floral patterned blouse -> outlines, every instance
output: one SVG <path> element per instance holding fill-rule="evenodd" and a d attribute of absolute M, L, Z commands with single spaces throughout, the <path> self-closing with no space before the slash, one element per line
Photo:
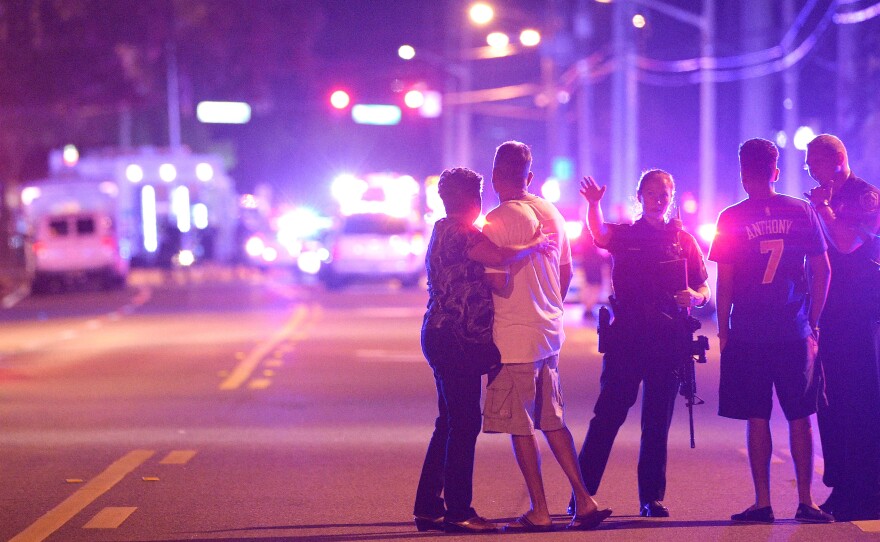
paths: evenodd
<path fill-rule="evenodd" d="M 470 249 L 488 238 L 473 225 L 466 225 L 444 217 L 435 224 L 426 257 L 429 298 L 423 328 L 450 328 L 460 340 L 472 343 L 491 343 L 494 311 L 490 286 L 484 280 L 484 266 L 468 258 L 467 254 Z"/>

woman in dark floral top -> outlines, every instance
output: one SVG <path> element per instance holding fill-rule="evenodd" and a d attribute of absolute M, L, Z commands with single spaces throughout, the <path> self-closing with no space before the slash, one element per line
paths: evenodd
<path fill-rule="evenodd" d="M 493 310 L 491 289 L 484 277 L 484 266 L 506 266 L 537 251 L 551 250 L 556 246 L 539 230 L 529 245 L 517 247 L 497 247 L 473 225 L 481 210 L 482 176 L 466 168 L 454 168 L 441 173 L 438 189 L 448 216 L 435 224 L 426 258 L 429 299 L 421 334 L 422 349 L 433 371 L 437 389 L 439 413 L 425 459 L 414 505 L 414 519 L 418 530 L 439 530 L 451 532 L 487 532 L 496 530 L 494 525 L 478 515 L 471 506 L 473 467 L 476 441 L 481 425 L 481 375 L 488 372 L 489 367 L 500 362 L 500 355 L 492 340 Z"/>

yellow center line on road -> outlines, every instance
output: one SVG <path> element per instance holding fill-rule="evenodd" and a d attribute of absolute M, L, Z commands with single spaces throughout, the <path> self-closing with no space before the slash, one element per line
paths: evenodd
<path fill-rule="evenodd" d="M 99 512 L 88 522 L 82 527 L 86 529 L 117 529 L 138 507 L 106 507 Z"/>
<path fill-rule="evenodd" d="M 168 453 L 160 462 L 160 464 L 176 464 L 181 465 L 185 464 L 196 455 L 196 450 L 175 450 Z"/>
<path fill-rule="evenodd" d="M 74 493 L 13 538 L 8 542 L 41 542 L 61 527 L 86 507 L 156 453 L 150 450 L 134 450 L 116 461 Z"/>
<path fill-rule="evenodd" d="M 284 327 L 269 339 L 260 344 L 240 362 L 225 380 L 220 384 L 219 389 L 224 390 L 231 390 L 239 388 L 251 375 L 262 360 L 282 342 L 290 337 L 303 322 L 307 316 L 309 311 L 305 305 L 298 305 L 291 318 Z"/>
<path fill-rule="evenodd" d="M 861 520 L 857 521 L 851 522 L 864 532 L 880 532 L 880 520 Z"/>

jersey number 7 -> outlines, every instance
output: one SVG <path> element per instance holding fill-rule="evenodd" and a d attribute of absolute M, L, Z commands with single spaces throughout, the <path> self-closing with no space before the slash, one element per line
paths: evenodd
<path fill-rule="evenodd" d="M 762 284 L 769 284 L 773 282 L 778 266 L 781 260 L 784 249 L 784 239 L 773 239 L 771 240 L 762 240 L 760 243 L 760 252 L 764 254 L 769 252 L 770 254 L 763 277 Z"/>

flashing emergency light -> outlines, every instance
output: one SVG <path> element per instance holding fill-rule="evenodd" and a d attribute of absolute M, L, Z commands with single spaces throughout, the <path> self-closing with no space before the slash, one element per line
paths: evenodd
<path fill-rule="evenodd" d="M 400 123 L 402 114 L 400 108 L 394 105 L 376 104 L 357 104 L 352 107 L 351 112 L 352 119 L 355 123 L 369 125 L 379 125 L 383 126 L 392 125 L 396 125 Z"/>
<path fill-rule="evenodd" d="M 528 47 L 532 47 L 536 46 L 540 43 L 541 39 L 541 35 L 537 30 L 533 29 L 523 29 L 520 34 L 520 43 L 524 46 Z"/>
<path fill-rule="evenodd" d="M 177 186 L 171 193 L 171 208 L 175 216 L 178 230 L 183 233 L 189 232 L 191 228 L 190 203 L 190 196 L 189 189 L 185 186 Z"/>
<path fill-rule="evenodd" d="M 552 203 L 558 202 L 561 198 L 561 186 L 559 181 L 554 178 L 548 178 L 542 186 L 541 189 L 542 196 L 548 201 Z"/>
<path fill-rule="evenodd" d="M 488 222 L 485 215 L 481 213 L 477 218 L 474 223 L 479 229 L 482 229 Z"/>
<path fill-rule="evenodd" d="M 334 199 L 338 201 L 341 205 L 347 202 L 361 199 L 368 189 L 368 185 L 366 181 L 358 178 L 351 174 L 340 174 L 331 182 L 331 193 Z"/>
<path fill-rule="evenodd" d="M 646 18 L 641 14 L 637 14 L 632 17 L 632 23 L 635 28 L 641 29 L 646 26 Z"/>
<path fill-rule="evenodd" d="M 196 203 L 192 208 L 193 225 L 198 229 L 202 230 L 208 227 L 209 223 L 207 206 L 203 203 Z"/>
<path fill-rule="evenodd" d="M 500 32 L 493 32 L 487 35 L 486 40 L 487 44 L 494 49 L 504 49 L 510 44 L 510 39 L 508 35 L 504 33 Z"/>
<path fill-rule="evenodd" d="M 142 221 L 143 241 L 145 250 L 150 253 L 156 252 L 158 245 L 158 232 L 156 202 L 156 192 L 154 187 L 147 185 L 141 189 L 141 203 Z"/>
<path fill-rule="evenodd" d="M 199 180 L 203 182 L 207 182 L 214 178 L 214 170 L 210 163 L 203 162 L 196 165 L 195 172 L 196 176 Z"/>
<path fill-rule="evenodd" d="M 68 144 L 63 147 L 62 155 L 62 159 L 65 166 L 69 167 L 73 167 L 78 163 L 80 155 L 78 150 L 76 146 L 72 144 Z"/>
<path fill-rule="evenodd" d="M 351 97 L 346 91 L 342 90 L 336 90 L 331 94 L 330 99 L 330 103 L 334 108 L 339 109 L 344 109 L 348 107 L 351 102 Z"/>
<path fill-rule="evenodd" d="M 320 270 L 322 263 L 319 254 L 313 251 L 308 251 L 301 253 L 297 259 L 297 266 L 300 271 L 306 274 L 313 275 L 317 274 Z"/>
<path fill-rule="evenodd" d="M 270 246 L 266 246 L 261 255 L 263 260 L 270 263 L 276 261 L 278 257 L 278 251 L 274 248 Z"/>
<path fill-rule="evenodd" d="M 700 225 L 697 229 L 697 233 L 700 238 L 707 243 L 711 243 L 714 239 L 716 232 L 716 223 L 707 223 Z"/>
<path fill-rule="evenodd" d="M 424 102 L 419 109 L 419 115 L 425 118 L 438 118 L 442 112 L 442 96 L 440 92 L 431 90 L 423 91 Z"/>
<path fill-rule="evenodd" d="M 173 182 L 177 176 L 177 171 L 175 165 L 168 163 L 164 163 L 159 168 L 159 176 L 161 180 L 167 183 Z"/>
<path fill-rule="evenodd" d="M 421 90 L 413 89 L 406 92 L 404 96 L 404 102 L 407 107 L 413 109 L 417 109 L 421 108 L 424 104 L 426 99 L 424 94 Z"/>
<path fill-rule="evenodd" d="M 566 235 L 570 240 L 574 240 L 579 238 L 583 233 L 584 227 L 584 223 L 580 221 L 566 221 L 564 225 Z"/>
<path fill-rule="evenodd" d="M 266 247 L 263 241 L 260 237 L 256 236 L 252 236 L 246 241 L 244 249 L 249 256 L 254 257 L 260 257 L 264 251 Z"/>
<path fill-rule="evenodd" d="M 289 241 L 315 237 L 321 230 L 329 228 L 332 222 L 328 217 L 320 216 L 315 210 L 305 207 L 299 207 L 278 217 L 276 222 L 279 241 L 283 244 L 287 245 Z"/>
<path fill-rule="evenodd" d="M 125 173 L 127 180 L 133 183 L 138 183 L 142 181 L 144 177 L 144 173 L 143 169 L 140 165 L 136 164 L 131 164 L 126 167 Z"/>
<path fill-rule="evenodd" d="M 35 186 L 29 186 L 22 189 L 21 194 L 21 202 L 26 206 L 32 205 L 33 201 L 40 197 L 42 192 L 40 188 Z"/>
<path fill-rule="evenodd" d="M 251 108 L 249 104 L 242 102 L 205 101 L 197 104 L 196 111 L 196 115 L 198 120 L 203 123 L 234 124 L 246 124 L 251 118 Z"/>
<path fill-rule="evenodd" d="M 812 128 L 808 126 L 800 126 L 795 132 L 793 139 L 793 143 L 796 149 L 802 151 L 806 151 L 808 143 L 814 139 L 816 135 Z"/>
<path fill-rule="evenodd" d="M 195 257 L 192 251 L 187 249 L 184 249 L 179 252 L 177 256 L 177 262 L 180 266 L 184 267 L 188 267 L 194 264 L 195 260 Z"/>

